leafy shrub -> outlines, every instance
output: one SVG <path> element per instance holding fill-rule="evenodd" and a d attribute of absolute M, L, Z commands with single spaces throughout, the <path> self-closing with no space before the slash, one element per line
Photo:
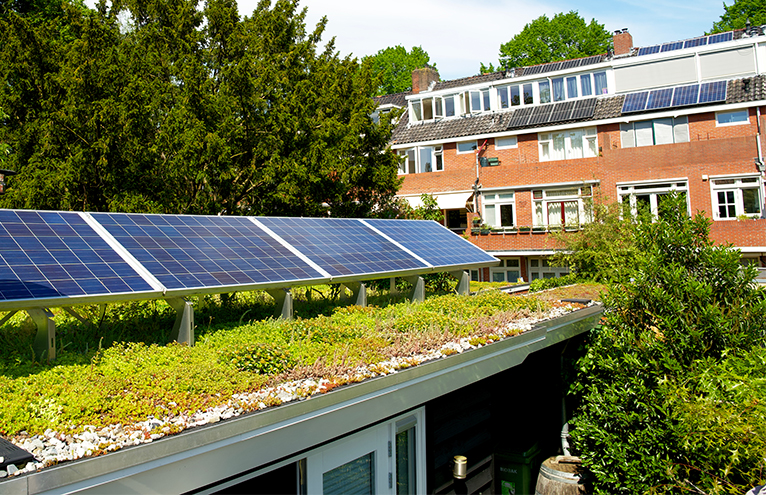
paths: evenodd
<path fill-rule="evenodd" d="M 281 373 L 290 369 L 295 365 L 295 362 L 288 352 L 284 351 L 280 346 L 264 343 L 258 343 L 256 344 L 248 344 L 235 351 L 223 354 L 222 359 L 229 362 L 240 371 L 245 371 L 254 372 L 266 375 L 271 375 Z"/>
<path fill-rule="evenodd" d="M 540 278 L 535 280 L 530 283 L 529 292 L 537 292 L 576 283 L 580 278 L 577 274 L 572 273 L 556 278 Z"/>

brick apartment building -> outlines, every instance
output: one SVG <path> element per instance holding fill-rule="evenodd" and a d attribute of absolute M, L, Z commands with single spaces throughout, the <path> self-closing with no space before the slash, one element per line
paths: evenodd
<path fill-rule="evenodd" d="M 548 265 L 547 258 L 557 247 L 549 232 L 561 229 L 573 230 L 588 221 L 586 204 L 594 195 L 636 206 L 642 203 L 656 212 L 658 199 L 673 190 L 685 195 L 690 212 L 702 211 L 713 220 L 712 235 L 716 242 L 729 242 L 743 251 L 743 261 L 766 265 L 766 221 L 764 214 L 762 115 L 766 99 L 766 38 L 763 26 L 646 47 L 635 47 L 627 28 L 614 33 L 614 53 L 509 70 L 442 82 L 434 68 L 414 70 L 412 91 L 378 98 L 378 113 L 395 107 L 406 108 L 392 136 L 392 148 L 404 156 L 399 170 L 404 179 L 399 195 L 417 206 L 422 193 L 432 194 L 445 214 L 445 224 L 459 233 L 470 233 L 470 240 L 503 261 L 500 266 L 471 274 L 475 279 L 511 282 L 563 275 L 567 269 Z M 487 235 L 471 228 L 474 215 L 493 229 Z"/>

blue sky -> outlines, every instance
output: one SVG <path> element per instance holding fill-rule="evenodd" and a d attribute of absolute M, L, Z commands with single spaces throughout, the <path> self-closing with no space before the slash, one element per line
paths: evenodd
<path fill-rule="evenodd" d="M 526 24 L 543 14 L 552 17 L 555 13 L 575 10 L 589 22 L 593 17 L 610 32 L 627 27 L 633 36 L 635 47 L 691 38 L 704 34 L 723 13 L 723 0 L 626 0 L 569 2 L 544 0 L 537 2 L 510 0 L 387 0 L 374 2 L 341 0 L 301 0 L 301 5 L 308 8 L 307 23 L 312 28 L 324 14 L 328 19 L 326 39 L 335 35 L 337 49 L 343 55 L 365 56 L 390 46 L 402 45 L 409 49 L 414 46 L 420 46 L 429 53 L 442 78 L 447 80 L 474 75 L 478 72 L 480 62 L 497 64 L 499 46 L 521 31 Z M 255 8 L 258 0 L 239 0 L 240 13 L 246 15 Z"/>

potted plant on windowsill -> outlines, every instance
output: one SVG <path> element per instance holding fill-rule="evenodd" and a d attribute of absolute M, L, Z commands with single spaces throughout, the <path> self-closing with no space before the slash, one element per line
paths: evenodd
<path fill-rule="evenodd" d="M 546 227 L 544 226 L 534 226 L 532 230 L 533 233 L 545 233 L 546 231 Z"/>
<path fill-rule="evenodd" d="M 490 227 L 488 225 L 484 224 L 482 224 L 480 228 L 480 234 L 483 235 L 488 235 L 490 231 Z"/>
<path fill-rule="evenodd" d="M 527 226 L 520 226 L 518 230 L 520 234 L 526 234 L 530 232 L 531 231 L 531 227 Z"/>
<path fill-rule="evenodd" d="M 479 228 L 482 222 L 482 221 L 481 217 L 477 216 L 474 216 L 472 219 L 472 224 L 474 228 Z"/>

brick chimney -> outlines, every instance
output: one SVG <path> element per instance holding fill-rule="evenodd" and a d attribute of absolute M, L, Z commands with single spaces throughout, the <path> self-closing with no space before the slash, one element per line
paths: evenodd
<path fill-rule="evenodd" d="M 415 94 L 428 90 L 431 84 L 439 80 L 439 75 L 437 70 L 427 66 L 423 68 L 413 70 L 412 75 L 412 93 Z"/>
<path fill-rule="evenodd" d="M 624 29 L 615 31 L 613 38 L 614 52 L 615 56 L 630 54 L 633 47 L 633 40 L 632 35 L 628 32 L 628 28 L 622 28 Z"/>

